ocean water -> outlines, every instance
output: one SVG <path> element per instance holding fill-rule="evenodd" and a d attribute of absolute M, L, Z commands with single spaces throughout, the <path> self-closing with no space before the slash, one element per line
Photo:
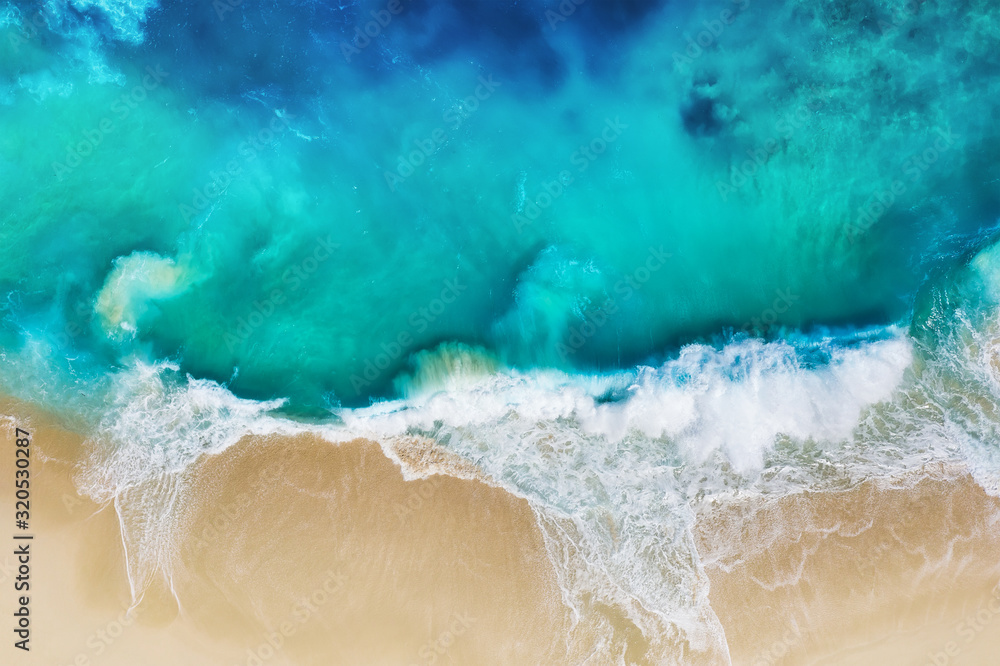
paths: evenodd
<path fill-rule="evenodd" d="M 722 655 L 727 650 L 691 533 L 696 503 L 735 492 L 777 495 L 918 475 L 933 461 L 967 469 L 987 492 L 1000 495 L 1000 364 L 1000 251 L 995 246 L 1000 204 L 1000 9 L 987 0 L 955 2 L 765 0 L 572 2 L 460 0 L 198 2 L 7 2 L 0 12 L 0 391 L 54 411 L 104 445 L 79 484 L 97 499 L 115 500 L 156 475 L 181 474 L 201 453 L 222 451 L 247 433 L 318 431 L 330 440 L 429 438 L 532 504 L 570 608 L 592 594 L 624 608 L 664 664 L 676 648 Z M 129 555 L 135 595 L 157 567 L 170 567 L 171 501 L 156 493 L 126 515 L 145 526 Z"/>

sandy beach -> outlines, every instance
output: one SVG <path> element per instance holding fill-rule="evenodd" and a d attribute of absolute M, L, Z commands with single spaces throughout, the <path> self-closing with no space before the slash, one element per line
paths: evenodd
<path fill-rule="evenodd" d="M 128 518 L 120 522 L 114 505 L 102 507 L 77 494 L 71 479 L 85 445 L 79 436 L 22 415 L 19 424 L 30 423 L 37 450 L 33 463 L 36 522 L 32 651 L 24 656 L 5 644 L 3 652 L 19 664 L 156 664 L 505 663 L 558 662 L 567 619 L 528 504 L 480 482 L 441 477 L 409 482 L 375 444 L 359 442 L 338 446 L 301 437 L 287 442 L 248 440 L 218 456 L 206 458 L 188 477 L 172 534 L 156 556 L 169 573 L 126 568 L 121 529 L 131 530 Z M 148 497 L 162 497 L 164 487 L 138 489 L 119 504 L 126 515 Z M 147 586 L 139 604 L 131 609 L 129 574 Z M 10 509 L 10 493 L 4 494 L 4 509 Z M 1 473 L 13 475 L 7 459 Z M 150 533 L 124 543 L 140 543 Z"/>
<path fill-rule="evenodd" d="M 584 617 L 574 634 L 579 645 L 566 646 L 571 624 L 535 516 L 528 503 L 482 481 L 439 475 L 408 481 L 377 444 L 360 441 L 336 445 L 310 437 L 248 439 L 218 455 L 206 456 L 180 477 L 131 490 L 116 502 L 101 507 L 75 490 L 89 446 L 82 437 L 21 404 L 4 401 L 5 437 L 11 445 L 10 426 L 30 427 L 33 439 L 32 648 L 28 655 L 3 645 L 4 663 L 49 666 L 204 664 L 597 664 L 615 662 L 586 653 L 605 639 L 629 664 L 661 663 L 644 649 L 648 642 L 613 608 L 600 609 L 606 622 Z M 988 664 L 1000 650 L 1000 563 L 1000 505 L 965 476 L 952 483 L 924 479 L 909 489 L 884 489 L 871 484 L 840 493 L 748 501 L 736 498 L 700 508 L 695 538 L 711 585 L 711 603 L 724 628 L 733 664 Z M 151 501 L 169 507 L 169 520 L 143 521 L 136 518 Z M 9 592 L 14 570 L 10 553 L 3 562 L 1 586 Z M 588 627 L 614 627 L 613 636 L 587 636 Z M 12 456 L 3 456 L 0 475 L 12 477 Z M 11 515 L 11 492 L 4 492 L 3 515 Z M 130 585 L 145 590 L 133 606 Z"/>
<path fill-rule="evenodd" d="M 725 506 L 705 507 L 698 529 L 699 550 L 712 584 L 711 603 L 723 624 L 734 663 L 756 666 L 783 664 L 944 666 L 948 664 L 994 664 L 1000 645 L 1000 502 L 984 493 L 967 475 L 954 481 L 919 480 L 907 489 L 884 489 L 871 482 L 849 491 L 781 498 L 770 502 L 732 502 Z"/>

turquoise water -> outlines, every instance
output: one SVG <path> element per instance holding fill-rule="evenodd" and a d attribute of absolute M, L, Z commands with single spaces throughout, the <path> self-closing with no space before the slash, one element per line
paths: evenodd
<path fill-rule="evenodd" d="M 995 357 L 1000 270 L 994 247 L 1000 203 L 1000 11 L 987 0 L 954 3 L 764 1 L 580 3 L 572 13 L 543 2 L 405 2 L 386 20 L 387 3 L 132 4 L 110 1 L 36 7 L 16 1 L 0 10 L 0 314 L 0 390 L 59 411 L 119 445 L 87 487 L 105 499 L 158 471 L 176 472 L 202 452 L 227 447 L 244 432 L 295 428 L 287 415 L 325 424 L 330 439 L 424 435 L 473 463 L 542 513 L 577 524 L 585 559 L 617 584 L 599 594 L 625 595 L 662 614 L 673 630 L 638 624 L 648 636 L 683 635 L 705 650 L 721 645 L 706 602 L 676 591 L 704 585 L 688 540 L 691 498 L 735 487 L 767 493 L 847 486 L 869 477 L 912 471 L 932 460 L 962 463 L 990 492 L 1000 492 Z M 674 548 L 666 562 L 647 560 L 651 546 Z M 371 41 L 351 37 L 380 16 Z M 602 512 L 627 536 L 609 537 Z M 568 599 L 580 592 L 567 572 Z"/>
<path fill-rule="evenodd" d="M 537 21 L 519 56 L 502 52 L 518 22 L 539 19 L 530 5 L 510 16 L 495 9 L 494 38 L 455 37 L 448 28 L 465 20 L 460 10 L 415 6 L 395 17 L 378 40 L 345 62 L 336 26 L 365 12 L 317 5 L 287 9 L 291 23 L 313 25 L 317 34 L 303 44 L 261 30 L 262 6 L 216 17 L 208 7 L 151 11 L 137 46 L 94 18 L 99 12 L 67 12 L 60 27 L 25 38 L 31 8 L 12 6 L 3 41 L 3 240 L 10 253 L 0 276 L 7 302 L 2 333 L 10 353 L 42 340 L 52 365 L 76 356 L 73 372 L 104 372 L 131 355 L 176 361 L 186 373 L 222 382 L 249 398 L 287 397 L 307 411 L 389 397 L 411 354 L 450 340 L 482 346 L 511 366 L 610 370 L 669 355 L 687 341 L 728 339 L 734 332 L 774 337 L 784 329 L 904 322 L 919 287 L 935 269 L 958 262 L 993 229 L 998 204 L 996 164 L 995 16 L 985 9 L 940 39 L 930 9 L 882 32 L 851 14 L 815 5 L 761 3 L 650 7 L 614 21 L 582 10 L 552 28 Z M 208 37 L 191 53 L 182 51 L 192 36 L 176 25 L 181 11 Z M 685 41 L 720 24 L 725 28 L 701 53 Z M 783 39 L 760 43 L 760 29 L 782 32 Z M 896 200 L 878 216 L 879 191 Z M 438 53 L 428 42 L 450 44 L 454 54 Z M 425 22 L 442 34 L 420 35 Z M 893 16 L 889 4 L 870 14 Z"/>

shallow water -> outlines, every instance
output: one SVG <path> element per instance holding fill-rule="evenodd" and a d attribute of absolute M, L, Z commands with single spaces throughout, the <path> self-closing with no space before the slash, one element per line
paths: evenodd
<path fill-rule="evenodd" d="M 720 613 L 698 528 L 711 501 L 768 501 L 820 492 L 851 492 L 868 482 L 912 489 L 925 476 L 995 498 L 1000 491 L 997 343 L 1000 261 L 993 246 L 1000 202 L 997 116 L 1000 12 L 985 0 L 955 6 L 762 0 L 708 3 L 500 3 L 474 2 L 169 4 L 111 2 L 9 3 L 0 10 L 0 240 L 8 252 L 0 268 L 0 391 L 46 413 L 88 440 L 73 483 L 86 497 L 116 507 L 133 598 L 180 566 L 179 506 L 204 491 L 194 470 L 250 435 L 376 441 L 409 482 L 431 473 L 488 481 L 529 506 L 568 623 L 566 659 L 737 662 L 750 654 L 729 648 L 733 616 Z M 415 440 L 441 458 L 432 467 L 409 456 Z M 765 547 L 749 540 L 747 559 Z"/>

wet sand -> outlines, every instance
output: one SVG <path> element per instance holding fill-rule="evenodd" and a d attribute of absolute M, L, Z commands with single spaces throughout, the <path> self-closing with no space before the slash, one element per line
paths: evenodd
<path fill-rule="evenodd" d="M 442 476 L 408 482 L 377 445 L 360 441 L 337 446 L 307 437 L 246 440 L 218 456 L 206 456 L 185 479 L 131 492 L 122 503 L 126 515 L 152 498 L 179 497 L 169 547 L 156 554 L 172 575 L 153 574 L 133 617 L 125 613 L 131 598 L 119 520 L 113 506 L 99 507 L 73 491 L 72 472 L 84 445 L 78 435 L 43 424 L 37 417 L 30 420 L 36 451 L 50 460 L 33 460 L 35 535 L 32 652 L 26 657 L 3 645 L 4 664 L 86 664 L 517 664 L 565 662 L 566 615 L 534 516 L 526 502 L 481 482 Z M 0 474 L 12 477 L 11 460 L 4 459 Z M 3 515 L 10 515 L 9 492 L 4 495 Z M 133 562 L 133 578 L 142 578 L 142 569 Z M 111 641 L 92 637 L 103 628 Z M 126 517 L 125 532 L 136 532 Z"/>
<path fill-rule="evenodd" d="M 0 414 L 16 415 L 18 425 L 30 424 L 33 436 L 32 650 L 28 656 L 12 648 L 9 635 L 0 649 L 2 663 L 51 666 L 205 664 L 245 665 L 284 664 L 577 664 L 604 637 L 631 664 L 663 663 L 619 610 L 594 603 L 595 618 L 584 618 L 567 650 L 570 624 L 534 513 L 526 502 L 480 480 L 441 475 L 409 481 L 376 444 L 360 441 L 336 445 L 309 436 L 249 438 L 219 455 L 204 456 L 188 472 L 128 491 L 115 505 L 100 506 L 76 493 L 74 482 L 88 448 L 80 436 L 23 405 L 0 400 Z M 734 664 L 934 664 L 989 664 L 1000 651 L 1000 601 L 990 595 L 1000 578 L 1000 502 L 987 496 L 966 476 L 954 482 L 926 480 L 906 490 L 881 489 L 872 484 L 839 494 L 813 494 L 770 501 L 733 499 L 700 508 L 696 539 L 711 585 L 711 604 L 723 625 Z M 448 456 L 426 443 L 398 452 L 409 464 L 449 466 Z M 12 556 L 0 557 L 0 602 L 12 606 Z M 4 488 L 13 476 L 13 455 L 0 458 Z M 0 515 L 13 516 L 11 492 L 4 491 Z M 145 593 L 131 610 L 130 578 Z M 153 507 L 165 507 L 154 523 L 139 519 Z M 614 633 L 608 637 L 587 634 L 598 625 Z M 4 451 L 14 443 L 4 421 Z M 595 657 L 588 664 L 615 663 L 608 657 Z"/>
<path fill-rule="evenodd" d="M 911 666 L 981 665 L 1000 663 L 1000 533 L 1000 501 L 989 496 L 965 474 L 950 482 L 925 478 L 905 489 L 887 489 L 870 482 L 849 491 L 786 497 L 770 501 L 732 501 L 702 508 L 696 539 L 711 583 L 711 603 L 726 630 L 733 663 L 757 666 L 772 664 L 887 664 Z"/>

